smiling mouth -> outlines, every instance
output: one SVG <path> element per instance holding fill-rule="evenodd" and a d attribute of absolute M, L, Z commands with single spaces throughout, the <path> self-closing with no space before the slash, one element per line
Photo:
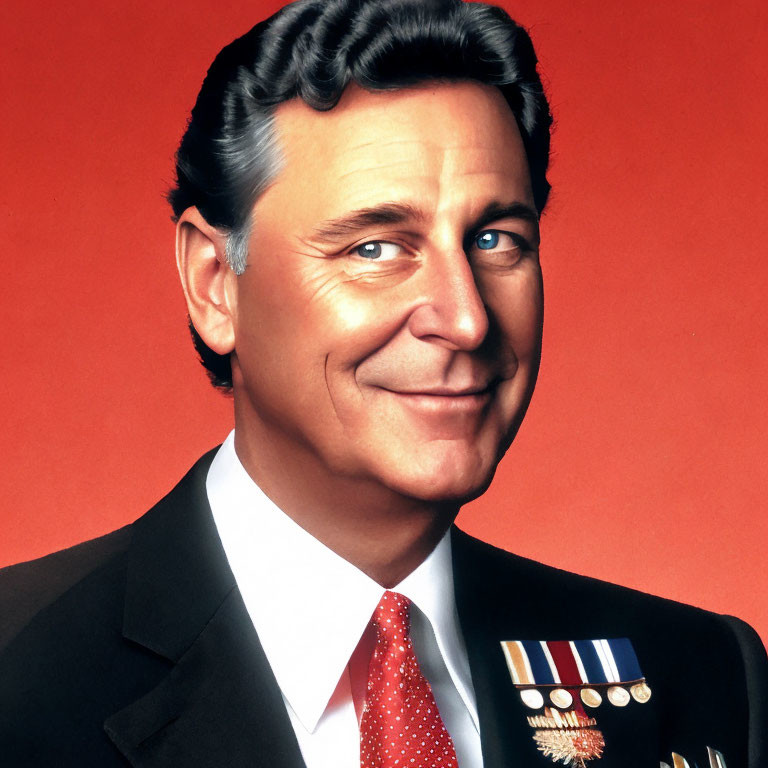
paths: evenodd
<path fill-rule="evenodd" d="M 484 396 L 493 393 L 501 379 L 496 378 L 487 383 L 473 384 L 462 387 L 450 387 L 446 386 L 432 387 L 426 387 L 422 389 L 401 389 L 395 390 L 382 387 L 385 390 L 397 395 L 409 397 L 459 398 Z"/>
<path fill-rule="evenodd" d="M 491 401 L 500 380 L 495 379 L 489 383 L 465 386 L 460 388 L 443 386 L 409 390 L 392 390 L 382 386 L 383 390 L 395 396 L 402 402 L 417 409 L 440 412 L 451 411 L 470 411 L 479 409 L 484 407 Z"/>

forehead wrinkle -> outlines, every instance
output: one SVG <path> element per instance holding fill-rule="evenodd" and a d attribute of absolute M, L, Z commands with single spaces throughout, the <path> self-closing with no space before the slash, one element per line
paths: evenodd
<path fill-rule="evenodd" d="M 382 148 L 397 147 L 406 144 L 413 144 L 415 143 L 431 145 L 433 143 L 425 140 L 407 139 L 400 138 L 384 141 L 378 138 L 372 138 L 355 144 L 347 145 L 346 146 L 348 152 L 354 152 L 361 149 L 366 149 L 370 147 Z"/>
<path fill-rule="evenodd" d="M 339 180 L 348 178 L 357 174 L 373 172 L 396 168 L 400 166 L 411 166 L 413 161 L 404 159 L 390 162 L 357 168 L 353 169 L 342 174 L 337 177 Z M 423 178 L 415 176 L 411 178 Z"/>
<path fill-rule="evenodd" d="M 453 208 L 471 206 L 478 201 L 471 195 L 463 195 L 464 187 L 456 182 L 463 179 L 487 179 L 489 183 L 482 185 L 484 195 L 488 200 L 492 198 L 516 200 L 532 203 L 527 163 L 523 169 L 516 154 L 510 150 L 500 153 L 492 147 L 484 146 L 479 148 L 474 145 L 465 145 L 460 149 L 446 147 L 442 155 L 442 167 L 439 177 L 438 208 L 441 213 L 447 213 Z M 468 152 L 469 146 L 473 146 L 476 151 Z"/>
<path fill-rule="evenodd" d="M 412 138 L 410 139 L 394 139 L 390 141 L 384 141 L 373 139 L 351 147 L 341 155 L 342 160 L 353 161 L 357 160 L 362 164 L 339 175 L 339 179 L 347 178 L 356 173 L 383 171 L 404 166 L 413 168 L 415 163 L 430 166 L 430 176 L 437 155 L 441 156 L 438 172 L 442 169 L 444 149 L 441 144 L 422 138 Z M 411 173 L 410 178 L 422 178 Z M 355 155 L 362 155 L 362 158 L 356 158 Z"/>
<path fill-rule="evenodd" d="M 419 209 L 430 217 L 434 207 L 434 202 L 438 193 L 438 178 L 431 172 L 417 174 L 404 172 L 398 168 L 394 174 L 370 174 L 364 189 L 355 188 L 354 182 L 338 186 L 335 197 L 341 210 L 352 210 L 375 207 L 384 203 L 404 204 Z M 354 171 L 347 175 L 352 176 Z"/>
<path fill-rule="evenodd" d="M 516 175 L 521 170 L 519 158 L 513 153 L 509 151 L 499 152 L 498 148 L 483 146 L 465 146 L 458 148 L 447 147 L 444 152 L 443 167 L 445 173 L 453 173 L 462 175 L 487 173 L 485 174 Z"/>
<path fill-rule="evenodd" d="M 349 155 L 362 150 L 368 151 L 372 148 L 376 151 L 395 148 L 412 147 L 415 153 L 423 155 L 425 149 L 442 154 L 455 154 L 459 156 L 465 156 L 477 153 L 495 152 L 494 147 L 489 147 L 485 141 L 467 141 L 444 143 L 421 137 L 415 137 L 407 139 L 400 139 L 389 141 L 382 141 L 378 139 L 373 139 L 352 145 L 345 145 L 344 154 Z"/>

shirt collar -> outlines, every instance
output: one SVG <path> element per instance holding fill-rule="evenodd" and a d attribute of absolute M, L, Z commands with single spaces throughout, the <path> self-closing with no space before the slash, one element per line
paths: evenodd
<path fill-rule="evenodd" d="M 219 535 L 245 604 L 282 693 L 305 728 L 313 733 L 385 589 L 308 533 L 283 512 L 261 490 L 246 472 L 235 452 L 233 431 L 215 456 L 207 478 L 207 492 Z M 431 623 L 437 643 L 449 672 L 477 727 L 477 717 L 468 663 L 459 627 L 454 597 L 450 537 L 447 533 L 426 560 L 394 589 L 414 602 Z"/>
<path fill-rule="evenodd" d="M 438 648 L 449 674 L 472 718 L 475 728 L 479 731 L 479 724 L 467 653 L 460 627 L 454 592 L 451 539 L 449 530 L 427 558 L 393 590 L 406 596 L 420 609 L 431 625 Z"/>

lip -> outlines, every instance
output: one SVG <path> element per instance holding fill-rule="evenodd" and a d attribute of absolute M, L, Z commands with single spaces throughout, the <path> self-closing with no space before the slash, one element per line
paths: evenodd
<path fill-rule="evenodd" d="M 482 386 L 463 389 L 440 388 L 408 391 L 409 390 L 398 390 L 400 391 L 390 390 L 397 394 L 407 396 L 449 397 L 447 398 L 460 397 L 469 397 L 488 393 L 490 390 L 490 386 Z"/>
<path fill-rule="evenodd" d="M 397 395 L 452 398 L 471 397 L 489 394 L 494 390 L 500 379 L 492 379 L 494 380 L 477 383 L 470 383 L 460 387 L 441 386 L 431 387 L 426 387 L 418 389 L 392 389 L 385 387 L 380 388 Z"/>
<path fill-rule="evenodd" d="M 443 387 L 434 387 L 416 390 L 400 390 L 382 389 L 398 398 L 402 403 L 422 411 L 426 411 L 446 413 L 451 412 L 471 412 L 484 407 L 490 402 L 498 381 L 487 384 L 473 385 L 461 388 Z"/>

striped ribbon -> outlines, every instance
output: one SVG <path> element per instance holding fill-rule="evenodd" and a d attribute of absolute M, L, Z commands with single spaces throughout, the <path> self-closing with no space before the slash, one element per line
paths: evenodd
<path fill-rule="evenodd" d="M 517 685 L 552 685 L 575 686 L 586 684 L 615 684 L 641 680 L 643 676 L 631 642 L 628 638 L 567 641 L 503 641 L 502 645 L 513 682 Z"/>

